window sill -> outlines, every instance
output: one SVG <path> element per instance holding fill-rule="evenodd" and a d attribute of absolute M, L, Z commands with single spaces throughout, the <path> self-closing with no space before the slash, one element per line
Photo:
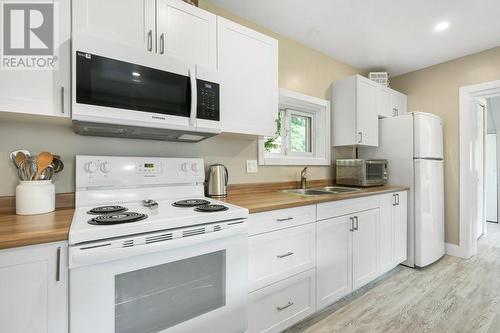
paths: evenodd
<path fill-rule="evenodd" d="M 279 165 L 283 166 L 287 165 L 292 166 L 302 165 L 321 166 L 330 166 L 331 164 L 330 159 L 309 157 L 284 156 L 270 157 L 266 157 L 262 160 L 259 159 L 259 165 Z"/>

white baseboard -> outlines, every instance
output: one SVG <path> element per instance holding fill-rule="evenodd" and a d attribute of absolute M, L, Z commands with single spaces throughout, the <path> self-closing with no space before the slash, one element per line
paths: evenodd
<path fill-rule="evenodd" d="M 466 250 L 464 248 L 454 244 L 450 243 L 445 243 L 445 251 L 447 255 L 463 258 L 469 258 L 469 257 Z"/>

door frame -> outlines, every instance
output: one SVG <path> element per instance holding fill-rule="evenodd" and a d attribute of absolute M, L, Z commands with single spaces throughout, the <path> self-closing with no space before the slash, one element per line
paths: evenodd
<path fill-rule="evenodd" d="M 473 216 L 476 214 L 471 207 L 478 206 L 469 204 L 475 200 L 477 204 L 477 197 L 472 190 L 474 188 L 473 171 L 470 166 L 472 161 L 471 154 L 471 147 L 475 139 L 475 129 L 471 128 L 470 124 L 476 124 L 474 116 L 477 111 L 475 107 L 475 100 L 478 98 L 486 98 L 500 95 L 500 80 L 473 85 L 465 86 L 459 88 L 459 185 L 459 245 L 450 254 L 465 258 L 469 258 L 477 253 L 477 245 L 476 228 Z"/>

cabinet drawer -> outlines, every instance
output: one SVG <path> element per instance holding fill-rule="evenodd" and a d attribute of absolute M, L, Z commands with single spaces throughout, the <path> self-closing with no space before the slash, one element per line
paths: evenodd
<path fill-rule="evenodd" d="M 249 294 L 249 304 L 248 315 L 249 328 L 248 333 L 270 333 L 279 332 L 296 323 L 315 312 L 315 270 L 312 269 L 262 289 Z"/>
<path fill-rule="evenodd" d="M 249 237 L 249 290 L 252 291 L 259 289 L 295 274 L 314 268 L 315 264 L 316 229 L 314 223 Z"/>
<path fill-rule="evenodd" d="M 316 212 L 315 205 L 311 205 L 309 206 L 298 207 L 276 210 L 266 212 L 250 214 L 248 221 L 249 235 L 254 235 L 300 225 L 311 223 L 316 221 Z"/>
<path fill-rule="evenodd" d="M 358 212 L 372 209 L 379 208 L 379 198 L 378 194 L 373 196 L 370 196 L 354 199 L 331 202 L 321 203 L 317 205 L 317 221 L 341 216 Z"/>

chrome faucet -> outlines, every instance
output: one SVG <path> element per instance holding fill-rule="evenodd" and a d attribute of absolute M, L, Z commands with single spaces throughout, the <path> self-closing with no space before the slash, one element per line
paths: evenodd
<path fill-rule="evenodd" d="M 301 174 L 300 188 L 302 189 L 306 189 L 307 173 L 307 171 L 308 167 L 305 167 L 301 172 L 300 176 Z"/>

